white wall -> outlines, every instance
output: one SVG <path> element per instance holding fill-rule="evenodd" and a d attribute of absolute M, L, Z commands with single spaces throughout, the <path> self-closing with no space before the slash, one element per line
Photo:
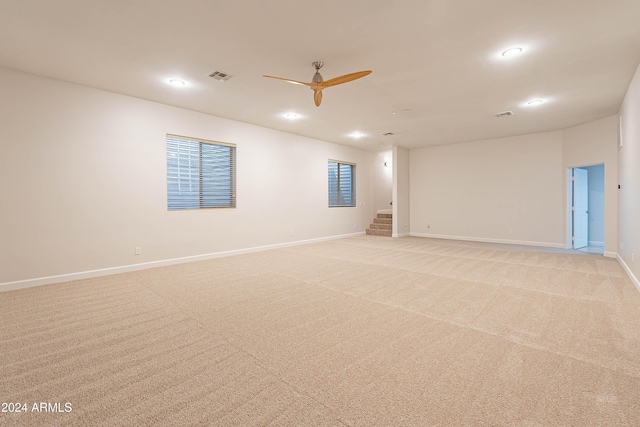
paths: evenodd
<path fill-rule="evenodd" d="M 596 165 L 583 168 L 587 170 L 588 174 L 588 188 L 589 192 L 588 205 L 589 214 L 588 231 L 588 235 L 589 245 L 594 245 L 603 246 L 604 242 L 604 216 L 605 212 L 604 205 L 604 165 Z"/>
<path fill-rule="evenodd" d="M 636 286 L 640 289 L 640 241 L 640 114 L 640 66 L 633 78 L 619 112 L 622 117 L 622 146 L 617 154 L 619 169 L 618 181 L 622 188 L 618 191 L 619 199 L 619 210 L 618 233 L 619 243 L 618 250 L 619 258 L 625 265 L 629 273 L 633 275 Z"/>
<path fill-rule="evenodd" d="M 392 150 L 382 152 L 378 153 L 374 166 L 372 170 L 374 174 L 373 180 L 374 186 L 374 194 L 375 210 L 392 210 L 391 200 L 392 202 L 393 164 Z M 388 166 L 384 166 L 386 162 Z"/>
<path fill-rule="evenodd" d="M 410 229 L 410 166 L 409 151 L 395 145 L 392 150 L 393 156 L 393 210 L 392 233 L 392 237 L 401 237 L 409 235 Z"/>
<path fill-rule="evenodd" d="M 564 172 L 562 168 L 562 132 L 552 132 L 416 149 L 411 151 L 410 162 L 411 234 L 414 235 L 564 247 Z"/>
<path fill-rule="evenodd" d="M 618 201 L 617 178 L 618 169 L 617 154 L 617 116 L 614 115 L 562 130 L 563 144 L 563 168 L 570 168 L 599 164 L 604 164 L 604 210 L 604 255 L 615 256 L 617 247 Z"/>
<path fill-rule="evenodd" d="M 617 191 L 614 191 L 617 171 L 616 150 L 616 116 L 604 118 L 559 131 L 425 148 L 411 151 L 411 235 L 564 247 L 569 244 L 570 224 L 567 220 L 567 210 L 570 205 L 566 188 L 568 168 L 600 164 L 605 165 L 605 222 L 604 229 L 605 255 L 614 256 L 617 243 Z"/>
<path fill-rule="evenodd" d="M 374 215 L 371 179 L 374 154 L 359 150 L 116 94 L 0 68 L 0 146 L 0 193 L 3 199 L 0 214 L 0 284 L 41 278 L 37 283 L 57 281 L 61 278 L 42 278 L 222 252 L 362 232 Z M 237 144 L 237 209 L 167 212 L 165 137 L 168 133 Z M 331 158 L 357 164 L 356 191 L 358 208 L 328 208 L 327 183 L 327 160 Z M 136 246 L 143 248 L 140 256 L 133 255 Z"/>

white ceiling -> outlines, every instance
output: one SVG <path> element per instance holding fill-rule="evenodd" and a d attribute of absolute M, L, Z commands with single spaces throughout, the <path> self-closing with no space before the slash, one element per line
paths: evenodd
<path fill-rule="evenodd" d="M 636 0 L 271 0 L 265 1 L 223 0 L 0 0 L 0 66 L 6 67 L 333 142 L 375 151 L 394 145 L 411 148 L 561 129 L 616 113 L 640 59 L 640 1 Z M 370 69 L 374 73 L 359 80 L 326 89 L 321 107 L 315 107 L 309 88 L 261 77 L 265 74 L 311 82 L 315 60 L 326 63 L 321 72 L 325 80 L 348 73 Z M 515 45 L 524 48 L 523 54 L 509 60 L 499 53 Z M 216 69 L 234 76 L 222 83 L 207 76 Z M 176 88 L 166 83 L 171 77 L 187 81 L 186 87 Z M 547 101 L 538 107 L 523 106 L 535 97 Z M 290 110 L 301 115 L 296 122 L 282 118 Z M 515 115 L 496 119 L 494 113 L 512 109 Z M 356 140 L 347 136 L 355 130 L 367 135 Z"/>

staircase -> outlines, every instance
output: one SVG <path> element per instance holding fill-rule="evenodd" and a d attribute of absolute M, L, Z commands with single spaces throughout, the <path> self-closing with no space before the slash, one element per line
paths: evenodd
<path fill-rule="evenodd" d="M 376 218 L 375 218 L 370 226 L 366 231 L 366 235 L 387 236 L 392 237 L 392 214 L 378 213 Z"/>

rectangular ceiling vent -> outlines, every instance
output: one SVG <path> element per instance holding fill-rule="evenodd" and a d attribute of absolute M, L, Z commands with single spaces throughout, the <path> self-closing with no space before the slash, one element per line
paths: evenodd
<path fill-rule="evenodd" d="M 210 74 L 209 73 L 209 77 L 216 79 L 214 80 L 222 81 L 226 81 L 232 77 L 232 76 L 226 73 L 219 71 L 215 71 Z"/>
<path fill-rule="evenodd" d="M 511 111 L 505 111 L 503 112 L 495 113 L 494 115 L 497 117 L 512 116 L 514 113 Z"/>

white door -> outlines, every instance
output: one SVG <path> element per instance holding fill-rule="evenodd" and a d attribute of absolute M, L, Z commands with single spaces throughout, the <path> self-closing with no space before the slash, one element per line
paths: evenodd
<path fill-rule="evenodd" d="M 573 224 L 574 250 L 588 246 L 588 171 L 584 169 L 574 168 L 573 193 Z"/>

